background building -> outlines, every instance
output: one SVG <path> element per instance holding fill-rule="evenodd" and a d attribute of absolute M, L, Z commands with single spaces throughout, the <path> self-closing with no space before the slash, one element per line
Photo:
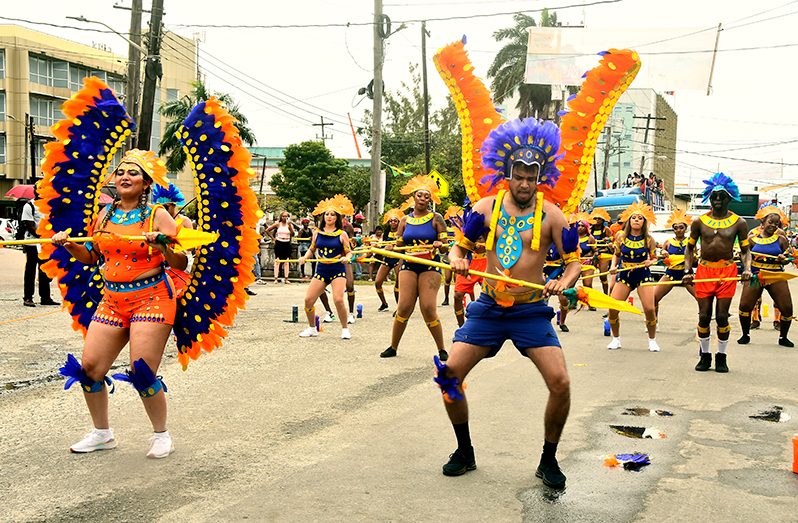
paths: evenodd
<path fill-rule="evenodd" d="M 62 118 L 61 104 L 81 88 L 85 77 L 96 76 L 104 80 L 124 103 L 125 97 L 127 58 L 93 47 L 15 25 L 0 25 L 0 197 L 13 186 L 22 183 L 32 183 L 33 175 L 41 177 L 40 164 L 44 151 L 43 144 L 54 139 L 49 127 Z M 162 40 L 161 56 L 163 75 L 156 90 L 151 149 L 156 151 L 165 122 L 161 119 L 157 109 L 161 102 L 178 98 L 190 92 L 191 82 L 197 78 L 196 42 L 168 32 Z M 189 173 L 170 173 L 169 177 L 190 197 L 194 192 L 193 182 Z M 30 130 L 32 126 L 36 157 L 30 158 Z"/>

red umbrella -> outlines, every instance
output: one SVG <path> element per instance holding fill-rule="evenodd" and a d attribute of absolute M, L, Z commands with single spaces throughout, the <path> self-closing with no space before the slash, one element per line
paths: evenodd
<path fill-rule="evenodd" d="M 34 194 L 34 186 L 29 184 L 28 185 L 22 184 L 13 187 L 4 195 L 8 197 L 22 199 L 22 198 L 29 199 L 33 199 L 35 195 Z"/>
<path fill-rule="evenodd" d="M 35 199 L 34 189 L 34 185 L 26 184 L 22 184 L 13 187 L 4 195 L 8 197 L 20 199 Z M 113 202 L 113 197 L 101 192 L 99 199 L 99 203 L 103 205 L 108 204 Z"/>

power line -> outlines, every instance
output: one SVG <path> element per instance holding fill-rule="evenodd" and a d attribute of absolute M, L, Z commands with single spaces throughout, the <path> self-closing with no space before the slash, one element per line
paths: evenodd
<path fill-rule="evenodd" d="M 33 25 L 40 25 L 63 29 L 70 29 L 82 31 L 102 33 L 117 34 L 117 32 L 106 29 L 101 29 L 89 27 L 84 27 L 67 25 L 50 23 L 48 22 L 34 21 L 26 19 L 16 18 L 4 16 L 0 16 L 0 19 L 4 20 L 27 23 Z"/>
<path fill-rule="evenodd" d="M 443 17 L 429 17 L 396 21 L 395 23 L 419 23 L 423 21 L 443 21 L 484 18 L 511 15 L 519 13 L 537 13 L 547 9 L 551 11 L 564 10 L 575 8 L 581 8 L 599 5 L 619 3 L 624 0 L 596 0 L 591 2 L 558 6 L 551 6 L 547 8 L 529 9 L 480 14 L 462 15 L 455 15 Z M 198 28 L 218 28 L 241 29 L 284 29 L 307 28 L 327 28 L 361 26 L 372 26 L 376 23 L 372 21 L 365 22 L 345 22 L 318 24 L 269 24 L 265 25 L 213 24 L 176 24 L 175 27 Z"/>

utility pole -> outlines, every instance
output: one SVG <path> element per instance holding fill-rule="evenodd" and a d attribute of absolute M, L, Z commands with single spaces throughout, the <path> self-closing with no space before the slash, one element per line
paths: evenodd
<path fill-rule="evenodd" d="M 162 76 L 162 69 L 160 60 L 161 24 L 163 13 L 163 0 L 152 0 L 150 27 L 148 43 L 148 55 L 146 60 L 144 85 L 142 93 L 141 110 L 139 121 L 139 130 L 136 145 L 138 149 L 149 150 L 152 131 L 152 124 L 154 109 L 155 91 L 157 87 L 157 80 Z"/>
<path fill-rule="evenodd" d="M 429 119 L 429 105 L 427 68 L 426 51 L 426 40 L 427 34 L 426 25 L 426 21 L 422 21 L 421 28 L 421 36 L 422 68 L 423 90 L 424 122 L 425 167 L 425 174 L 431 173 L 430 142 Z"/>
<path fill-rule="evenodd" d="M 652 120 L 664 121 L 668 119 L 664 117 L 653 117 L 650 112 L 646 116 L 633 116 L 634 119 L 645 119 L 646 121 L 645 127 L 634 127 L 631 129 L 638 130 L 644 130 L 644 136 L 643 145 L 647 147 L 648 141 L 649 131 L 664 131 L 664 128 L 651 128 L 650 125 Z M 639 173 L 643 176 L 643 170 L 647 151 L 644 151 L 641 157 Z"/>
<path fill-rule="evenodd" d="M 335 125 L 331 122 L 325 122 L 323 116 L 324 115 L 320 116 L 321 122 L 320 124 L 311 124 L 314 126 L 321 126 L 321 136 L 317 135 L 316 134 L 316 138 L 321 140 L 326 147 L 326 139 L 333 139 L 332 135 L 325 135 L 325 127 Z"/>
<path fill-rule="evenodd" d="M 384 57 L 384 40 L 388 35 L 388 31 L 383 30 L 383 11 L 382 0 L 374 0 L 373 49 L 373 63 L 374 73 L 372 138 L 371 161 L 370 197 L 367 220 L 369 224 L 376 224 L 383 197 L 383 188 L 381 166 L 381 129 L 383 94 L 383 77 L 382 72 Z"/>
<path fill-rule="evenodd" d="M 35 123 L 34 118 L 32 115 L 28 117 L 29 141 L 31 162 L 30 177 L 31 175 L 30 183 L 35 185 L 37 177 L 37 171 L 36 167 L 37 165 L 36 156 Z"/>
<path fill-rule="evenodd" d="M 605 127 L 604 152 L 604 159 L 602 181 L 602 189 L 606 188 L 606 184 L 608 179 L 608 173 L 610 154 L 611 133 L 611 129 L 610 125 Z"/>
<path fill-rule="evenodd" d="M 714 69 L 717 53 L 719 41 L 719 37 L 722 30 L 722 24 L 719 22 L 717 30 L 715 43 L 713 52 L 711 65 L 707 88 L 707 97 L 711 94 Z"/>
<path fill-rule="evenodd" d="M 132 0 L 130 28 L 129 33 L 129 39 L 133 43 L 129 45 L 129 59 L 127 75 L 126 100 L 125 104 L 129 114 L 135 121 L 139 122 L 139 102 L 141 59 L 141 51 L 136 47 L 141 45 L 142 0 Z M 133 141 L 133 135 L 130 140 L 131 145 Z"/>

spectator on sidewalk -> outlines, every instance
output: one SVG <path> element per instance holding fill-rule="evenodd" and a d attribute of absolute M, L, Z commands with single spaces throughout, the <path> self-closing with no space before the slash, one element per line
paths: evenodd
<path fill-rule="evenodd" d="M 61 305 L 51 298 L 50 280 L 42 270 L 41 265 L 44 261 L 39 258 L 40 244 L 35 245 L 24 245 L 23 250 L 26 256 L 26 263 L 24 273 L 23 306 L 36 307 L 33 300 L 37 271 L 38 273 L 38 291 L 41 305 Z M 39 237 L 36 231 L 40 221 L 43 216 L 35 206 L 31 199 L 23 205 L 19 226 L 24 230 L 24 239 L 34 239 Z"/>
<path fill-rule="evenodd" d="M 297 233 L 298 256 L 301 258 L 307 253 L 310 248 L 313 233 L 310 228 L 310 220 L 307 218 L 302 218 L 301 223 L 301 227 Z M 300 274 L 302 279 L 309 279 L 305 272 L 305 264 L 301 264 L 299 267 Z M 315 262 L 312 266 L 315 272 Z"/>

